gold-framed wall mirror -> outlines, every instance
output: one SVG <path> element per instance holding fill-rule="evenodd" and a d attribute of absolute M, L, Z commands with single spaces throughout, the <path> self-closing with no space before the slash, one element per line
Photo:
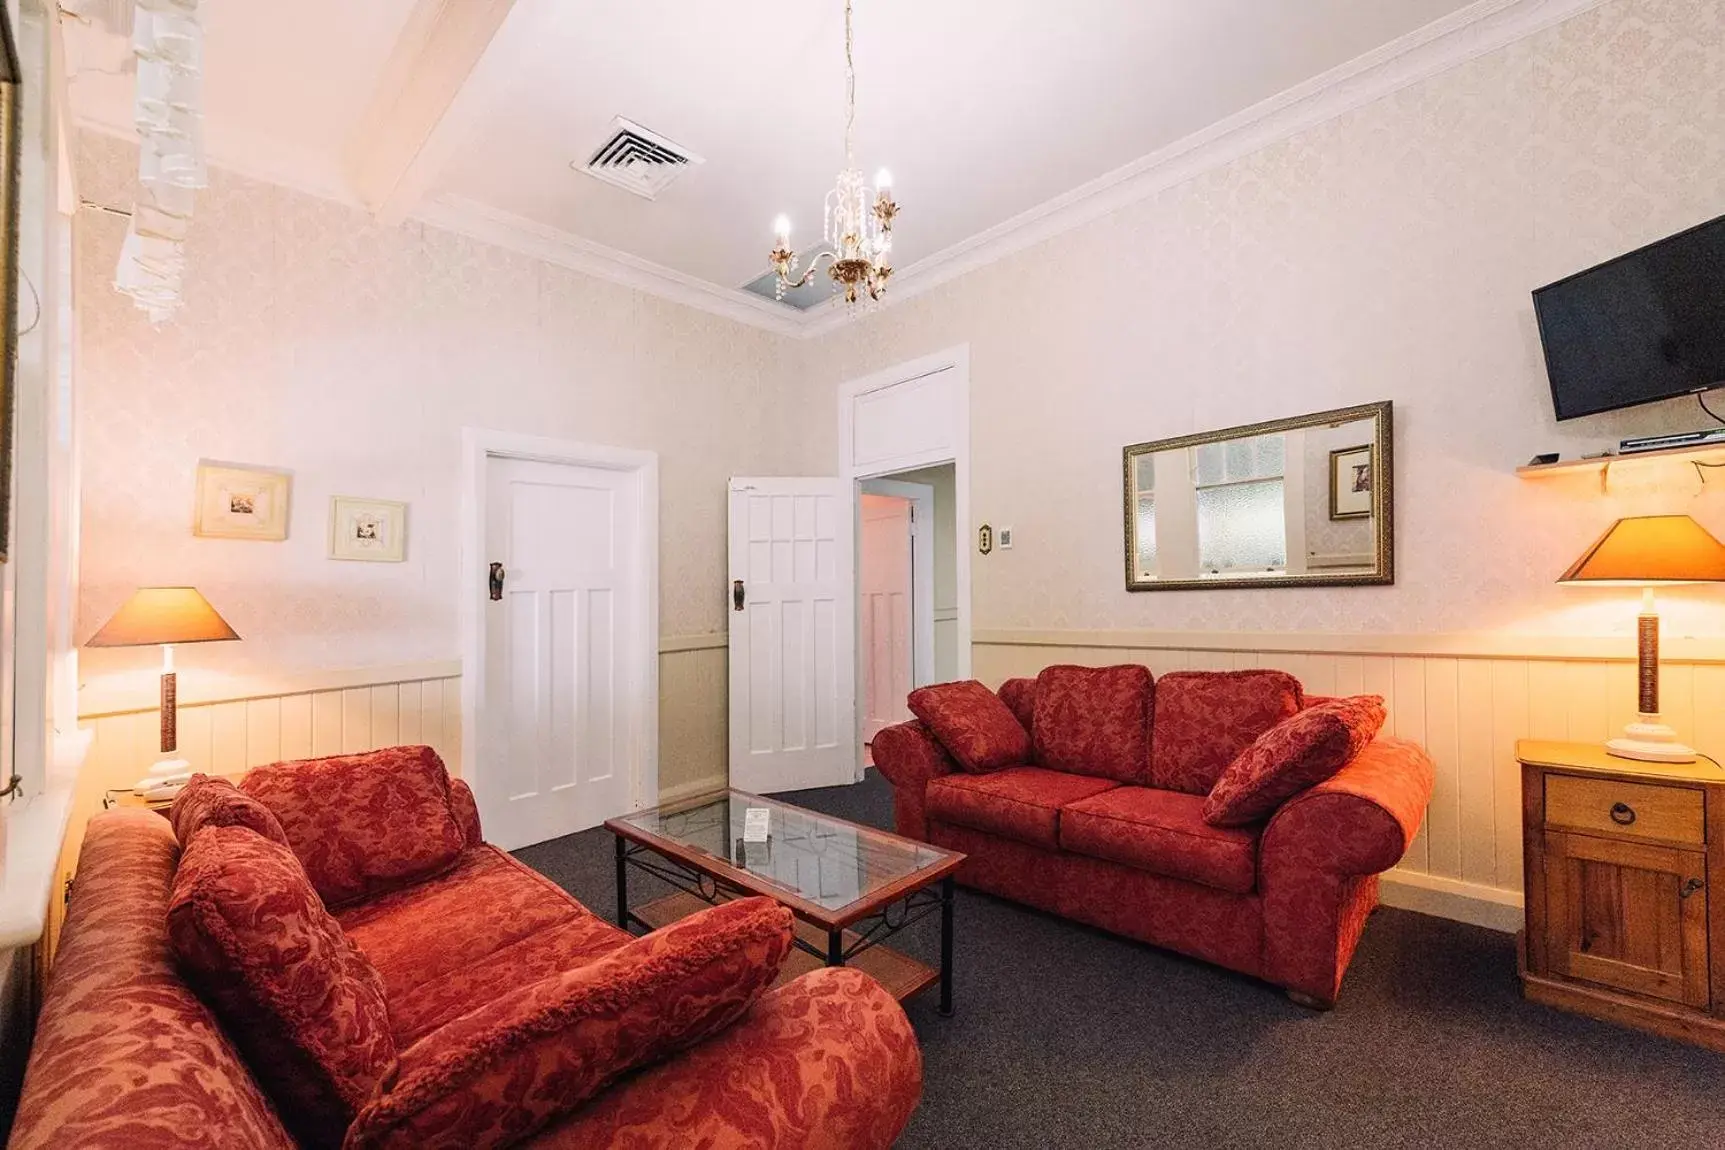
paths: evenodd
<path fill-rule="evenodd" d="M 1129 591 L 1178 590 L 1205 588 L 1377 585 L 1394 583 L 1392 402 L 1382 402 L 1128 446 L 1123 451 L 1126 586 Z"/>

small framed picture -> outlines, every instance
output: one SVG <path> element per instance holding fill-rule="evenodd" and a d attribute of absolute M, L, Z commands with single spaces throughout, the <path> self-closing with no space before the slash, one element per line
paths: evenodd
<path fill-rule="evenodd" d="M 197 537 L 279 541 L 287 539 L 291 477 L 287 471 L 207 460 L 200 460 L 197 470 L 193 533 Z"/>
<path fill-rule="evenodd" d="M 1329 516 L 1331 520 L 1344 520 L 1370 517 L 1373 504 L 1374 462 L 1372 445 L 1368 445 L 1334 450 L 1330 452 L 1330 503 Z"/>
<path fill-rule="evenodd" d="M 403 502 L 335 496 L 331 500 L 329 557 L 333 559 L 382 562 L 402 562 L 405 558 L 405 543 L 407 504 Z"/>

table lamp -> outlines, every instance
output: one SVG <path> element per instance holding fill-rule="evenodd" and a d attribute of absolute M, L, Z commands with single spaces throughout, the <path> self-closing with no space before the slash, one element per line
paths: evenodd
<path fill-rule="evenodd" d="M 89 647 L 122 647 L 160 645 L 164 656 L 160 685 L 160 751 L 164 757 L 150 768 L 149 774 L 138 786 L 167 787 L 190 776 L 191 764 L 177 755 L 177 687 L 173 656 L 174 644 L 236 640 L 240 637 L 196 589 L 189 587 L 148 587 L 138 589 L 111 619 L 85 644 Z"/>
<path fill-rule="evenodd" d="M 1558 580 L 1562 583 L 1643 587 L 1643 603 L 1638 623 L 1639 701 L 1637 719 L 1628 724 L 1623 735 L 1606 743 L 1610 755 L 1646 761 L 1680 763 L 1696 761 L 1697 752 L 1679 742 L 1672 728 L 1660 721 L 1658 689 L 1658 621 L 1653 594 L 1655 585 L 1725 581 L 1725 546 L 1689 515 L 1626 517 L 1613 524 Z"/>

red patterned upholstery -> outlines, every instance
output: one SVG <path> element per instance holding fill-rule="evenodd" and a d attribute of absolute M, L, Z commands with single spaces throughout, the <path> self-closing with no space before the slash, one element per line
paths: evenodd
<path fill-rule="evenodd" d="M 381 980 L 369 961 L 353 947 L 323 906 L 291 851 L 245 827 L 209 827 L 183 850 L 166 919 L 173 947 L 190 980 L 213 1005 L 298 1137 L 314 1145 L 338 1145 L 353 1116 L 393 1066 L 396 1053 Z"/>
<path fill-rule="evenodd" d="M 1000 698 L 1013 713 L 1027 732 L 1032 732 L 1034 724 L 1034 713 L 1036 693 L 1036 680 L 1031 678 L 1014 678 L 1004 681 L 997 692 Z"/>
<path fill-rule="evenodd" d="M 455 863 L 467 841 L 454 810 L 448 773 L 434 749 L 424 746 L 394 747 L 362 754 L 280 763 L 255 769 L 243 780 L 242 789 L 269 807 L 281 823 L 288 840 L 326 904 L 334 908 L 427 878 Z"/>
<path fill-rule="evenodd" d="M 86 829 L 71 901 L 35 1034 L 9 1145 L 12 1150 L 95 1147 L 173 1150 L 185 1146 L 189 1131 L 199 1131 L 205 1145 L 245 1147 L 249 1150 L 292 1150 L 295 1144 L 212 1013 L 180 977 L 168 935 L 168 903 L 179 851 L 170 823 L 153 812 L 123 809 L 97 814 Z"/>
<path fill-rule="evenodd" d="M 573 1121 L 544 1132 L 524 1143 L 535 1150 L 610 1150 L 614 1148 L 830 1148 L 846 1150 L 889 1150 L 904 1130 L 921 1094 L 922 1062 L 916 1038 L 904 1013 L 874 978 L 854 969 L 825 967 L 763 995 L 740 1024 L 681 1055 L 615 1084 Z"/>
<path fill-rule="evenodd" d="M 1060 815 L 1060 845 L 1067 850 L 1109 860 L 1239 894 L 1250 893 L 1256 886 L 1257 831 L 1213 827 L 1203 820 L 1204 798 L 1179 792 L 1138 787 L 1122 787 L 1065 806 Z"/>
<path fill-rule="evenodd" d="M 1025 766 L 980 775 L 954 774 L 934 781 L 927 788 L 928 818 L 997 834 L 1050 849 L 1057 848 L 1061 807 L 1113 788 L 1118 784 L 1102 779 Z"/>
<path fill-rule="evenodd" d="M 1260 846 L 1260 889 L 1264 901 L 1266 977 L 1329 1004 L 1336 1000 L 1340 983 L 1367 916 L 1376 903 L 1377 874 L 1397 864 L 1418 831 L 1433 787 L 1435 768 L 1429 756 L 1415 744 L 1382 737 L 1371 742 L 1337 774 L 1286 803 L 1266 827 Z"/>
<path fill-rule="evenodd" d="M 1368 742 L 1341 765 L 1337 774 L 1266 810 L 1266 826 L 1216 827 L 1203 820 L 1202 776 L 1260 725 L 1292 721 L 1305 698 L 1296 680 L 1278 671 L 1169 674 L 1144 693 L 1117 669 L 1050 668 L 1037 680 L 1009 680 L 1000 687 L 1001 700 L 1020 714 L 1032 707 L 1037 764 L 984 776 L 954 775 L 952 759 L 921 722 L 886 728 L 875 737 L 875 764 L 893 784 L 898 832 L 968 854 L 956 877 L 965 884 L 1275 982 L 1324 1002 L 1333 1002 L 1367 916 L 1376 903 L 1377 876 L 1403 856 L 1430 799 L 1434 776 L 1430 761 L 1418 747 L 1386 738 Z M 1101 781 L 1077 771 L 1056 782 L 1046 749 L 1093 767 L 1092 748 L 1130 746 L 1131 736 L 1063 739 L 1064 711 L 1101 706 L 1110 698 L 1115 711 L 1112 722 L 1099 715 L 1095 730 L 1126 730 L 1135 720 L 1153 735 L 1143 769 L 1182 787 L 1104 786 L 1087 795 L 1078 784 Z M 1198 748 L 1212 705 L 1224 720 L 1215 751 Z M 1330 716 L 1305 719 L 1324 727 L 1342 701 L 1330 700 Z"/>
<path fill-rule="evenodd" d="M 229 780 L 196 773 L 174 800 L 169 810 L 169 819 L 179 843 L 186 846 L 197 832 L 208 826 L 245 826 L 264 837 L 285 846 L 290 845 L 281 824 L 269 808 L 242 791 Z"/>
<path fill-rule="evenodd" d="M 1151 742 L 1151 786 L 1201 795 L 1207 794 L 1236 756 L 1265 732 L 1302 709 L 1302 689 L 1298 680 L 1282 671 L 1262 669 L 1233 671 L 1184 671 L 1167 673 L 1156 680 Z"/>
<path fill-rule="evenodd" d="M 1029 762 L 1032 753 L 1029 733 L 1002 700 L 976 679 L 918 688 L 908 695 L 908 708 L 922 721 L 963 770 L 982 773 Z"/>
<path fill-rule="evenodd" d="M 895 826 L 900 834 L 920 839 L 926 837 L 925 795 L 929 783 L 956 771 L 956 764 L 922 722 L 908 722 L 885 728 L 877 733 L 871 745 L 873 764 L 894 785 L 894 806 Z"/>
<path fill-rule="evenodd" d="M 1292 796 L 1335 775 L 1375 737 L 1385 721 L 1385 709 L 1380 696 L 1360 696 L 1308 708 L 1265 732 L 1228 767 L 1207 797 L 1203 817 L 1215 826 L 1242 826 L 1265 821 Z"/>
<path fill-rule="evenodd" d="M 1149 721 L 1154 693 L 1150 672 L 1142 666 L 1128 665 L 1100 668 L 1058 665 L 1046 668 L 1037 676 L 1033 736 L 1036 764 L 1054 770 L 1139 784 L 1149 782 Z"/>
<path fill-rule="evenodd" d="M 170 947 L 168 906 L 180 855 L 169 821 L 142 810 L 100 814 L 88 825 L 73 897 L 47 989 L 10 1145 L 25 1150 L 67 1146 L 175 1148 L 189 1144 L 271 1150 L 340 1142 L 348 1130 L 308 1129 L 305 1113 L 290 1113 L 297 1143 L 252 1074 L 287 1074 L 294 1064 L 275 1058 L 250 1071 L 210 1010 L 182 979 L 193 964 L 177 962 Z M 859 971 L 831 970 L 804 976 L 764 995 L 733 1024 L 670 1058 L 611 1084 L 584 1105 L 528 1136 L 526 1145 L 681 1150 L 689 1146 L 887 1150 L 903 1130 L 920 1095 L 922 1064 L 910 1022 L 888 991 Z M 330 954 L 343 933 L 377 961 L 397 1048 L 416 1057 L 365 1099 L 368 1108 L 402 1098 L 432 1067 L 473 1066 L 448 1052 L 453 1042 L 499 1012 L 499 1000 L 545 982 L 561 985 L 592 980 L 625 949 L 642 956 L 645 970 L 597 980 L 614 986 L 665 975 L 661 943 L 635 943 L 540 876 L 490 846 L 474 845 L 447 872 L 342 909 L 338 932 L 300 872 L 297 898 L 275 899 L 235 931 L 295 950 L 247 974 L 317 998 L 328 972 L 310 960 Z M 290 852 L 236 826 L 200 832 L 185 880 L 205 891 L 223 838 L 239 838 L 266 855 L 269 874 L 302 871 Z M 634 1036 L 656 1006 L 665 1032 L 701 1033 L 708 1028 L 686 1008 L 714 1023 L 713 1001 L 668 991 L 627 1018 Z M 467 1111 L 462 1120 L 492 1128 L 513 1118 Z M 354 1059 L 375 1040 L 342 1041 L 341 1057 Z M 258 1038 L 249 1028 L 231 1032 L 255 1052 Z M 773 938 L 783 938 L 783 917 L 774 910 Z M 575 1104 L 558 1083 L 556 1107 Z M 317 932 L 280 928 L 316 920 Z M 534 1107 L 523 1092 L 510 1105 Z"/>
<path fill-rule="evenodd" d="M 402 1053 L 400 1076 L 356 1118 L 345 1148 L 398 1147 L 408 1150 L 482 1150 L 509 1145 L 575 1108 L 620 1075 L 700 1041 L 735 1022 L 771 984 L 792 944 L 792 915 L 768 898 L 749 898 L 712 907 L 626 945 L 603 959 L 515 989 L 452 1021 Z"/>
<path fill-rule="evenodd" d="M 470 786 L 463 779 L 451 779 L 450 783 L 452 808 L 463 833 L 466 844 L 471 847 L 484 841 L 477 804 Z"/>

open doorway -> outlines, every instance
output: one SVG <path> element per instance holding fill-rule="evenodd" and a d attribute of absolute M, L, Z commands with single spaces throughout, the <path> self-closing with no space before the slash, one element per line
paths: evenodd
<path fill-rule="evenodd" d="M 857 710 L 865 752 L 880 728 L 910 719 L 905 697 L 916 687 L 958 678 L 956 466 L 946 463 L 863 480 L 858 482 L 858 653 Z"/>

